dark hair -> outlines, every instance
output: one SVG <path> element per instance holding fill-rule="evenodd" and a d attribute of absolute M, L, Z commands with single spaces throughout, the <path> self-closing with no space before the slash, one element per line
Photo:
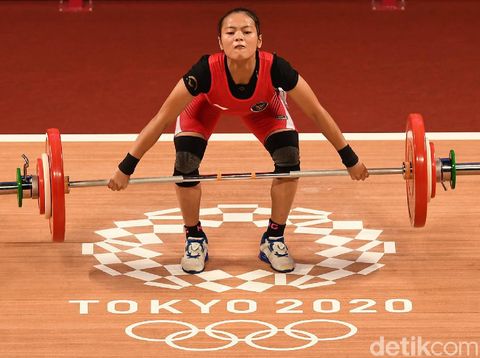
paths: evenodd
<path fill-rule="evenodd" d="M 218 33 L 219 37 L 221 35 L 221 31 L 225 18 L 234 13 L 237 13 L 242 12 L 246 14 L 248 16 L 254 21 L 257 33 L 259 35 L 261 34 L 260 29 L 260 21 L 258 17 L 253 11 L 246 8 L 234 8 L 223 15 L 221 19 L 219 20 L 218 25 Z"/>

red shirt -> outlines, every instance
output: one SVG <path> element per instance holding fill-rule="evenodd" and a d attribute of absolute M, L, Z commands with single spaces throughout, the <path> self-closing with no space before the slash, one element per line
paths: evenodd
<path fill-rule="evenodd" d="M 211 86 L 209 92 L 204 95 L 211 105 L 221 109 L 223 112 L 244 117 L 252 117 L 252 119 L 260 114 L 268 114 L 277 119 L 283 119 L 287 117 L 284 108 L 278 103 L 279 97 L 279 92 L 272 86 L 271 72 L 271 68 L 273 60 L 273 54 L 259 50 L 259 62 L 256 87 L 252 96 L 247 99 L 240 99 L 233 96 L 229 88 L 225 58 L 224 53 L 218 53 L 214 54 L 209 57 L 209 64 L 211 75 Z"/>
<path fill-rule="evenodd" d="M 223 53 L 214 54 L 209 57 L 208 62 L 211 82 L 211 86 L 207 93 L 202 92 L 193 99 L 182 112 L 177 119 L 175 133 L 188 132 L 200 133 L 207 140 L 212 134 L 221 114 L 225 112 L 229 114 L 239 116 L 250 131 L 263 143 L 270 134 L 278 130 L 295 129 L 294 123 L 287 110 L 286 93 L 280 88 L 276 89 L 272 83 L 271 69 L 274 57 L 270 52 L 259 51 L 258 70 L 253 76 L 258 76 L 253 93 L 250 98 L 244 99 L 236 98 L 231 92 L 227 75 L 228 68 Z"/>

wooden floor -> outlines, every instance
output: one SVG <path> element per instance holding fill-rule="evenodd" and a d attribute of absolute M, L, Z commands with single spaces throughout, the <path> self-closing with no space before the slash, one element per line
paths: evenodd
<path fill-rule="evenodd" d="M 122 193 L 113 193 L 104 188 L 73 189 L 67 197 L 67 236 L 64 244 L 49 243 L 48 222 L 38 214 L 36 201 L 26 199 L 23 208 L 17 208 L 15 196 L 0 196 L 0 283 L 0 357 L 183 357 L 194 355 L 216 357 L 262 357 L 272 353 L 255 345 L 269 347 L 280 357 L 369 357 L 390 342 L 390 348 L 412 348 L 421 340 L 442 343 L 475 342 L 480 345 L 480 248 L 479 207 L 480 189 L 478 177 L 459 177 L 457 190 L 445 192 L 438 185 L 437 197 L 430 202 L 426 228 L 411 229 L 407 213 L 404 183 L 400 176 L 372 177 L 362 184 L 346 179 L 305 178 L 301 180 L 286 238 L 300 270 L 288 275 L 272 275 L 271 269 L 257 258 L 262 222 L 268 218 L 269 198 L 269 180 L 203 183 L 203 207 L 205 230 L 209 235 L 211 257 L 204 276 L 188 276 L 176 271 L 183 248 L 182 234 L 175 232 L 181 223 L 172 184 L 132 186 Z M 65 172 L 73 180 L 108 178 L 129 147 L 130 143 L 64 143 Z M 201 170 L 205 173 L 272 170 L 269 157 L 256 142 L 211 142 Z M 377 142 L 352 142 L 368 167 L 400 167 L 403 160 L 403 143 L 399 141 Z M 23 152 L 33 161 L 44 148 L 40 143 L 1 143 L 0 181 L 13 181 Z M 136 172 L 137 176 L 170 175 L 173 162 L 173 144 L 159 142 L 146 156 Z M 339 167 L 339 159 L 326 142 L 302 142 L 302 170 Z M 449 148 L 456 148 L 458 162 L 479 161 L 479 143 L 464 141 L 436 141 L 437 156 L 447 157 Z M 161 240 L 140 245 L 147 251 L 126 251 L 140 247 L 131 240 L 138 237 L 151 240 L 153 236 Z M 228 321 L 213 327 L 209 337 L 204 328 L 219 321 Z M 193 330 L 181 324 L 193 324 L 201 331 L 195 336 Z M 290 333 L 285 326 L 298 321 Z M 456 346 L 449 344 L 444 348 L 451 353 Z M 137 261 L 133 268 L 124 263 Z M 145 219 L 153 225 L 141 226 Z M 147 337 L 158 341 L 140 340 Z"/>

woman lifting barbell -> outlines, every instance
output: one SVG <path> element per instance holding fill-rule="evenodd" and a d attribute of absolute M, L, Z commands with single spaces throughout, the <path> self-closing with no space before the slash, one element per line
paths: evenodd
<path fill-rule="evenodd" d="M 121 190 L 126 188 L 138 162 L 155 143 L 170 123 L 177 119 L 174 141 L 176 152 L 174 175 L 197 175 L 208 141 L 222 112 L 240 116 L 247 127 L 259 140 L 270 154 L 274 163 L 276 174 L 300 170 L 298 135 L 286 104 L 286 92 L 293 99 L 306 115 L 316 123 L 321 131 L 338 152 L 352 179 L 365 180 L 369 175 L 366 168 L 346 141 L 334 120 L 322 106 L 308 84 L 288 62 L 276 55 L 260 50 L 262 43 L 259 20 L 255 13 L 245 8 L 237 8 L 227 12 L 220 20 L 218 26 L 218 39 L 221 52 L 208 56 L 203 56 L 177 84 L 154 117 L 144 128 L 110 180 L 108 186 L 112 190 Z M 260 241 L 260 258 L 278 272 L 289 272 L 294 270 L 295 264 L 284 241 L 285 226 L 296 193 L 298 178 L 275 178 L 272 182 L 271 191 L 272 211 L 268 226 Z M 176 191 L 184 222 L 186 237 L 185 253 L 181 261 L 182 269 L 189 273 L 201 273 L 208 258 L 208 240 L 199 220 L 201 186 L 199 182 L 177 183 Z"/>

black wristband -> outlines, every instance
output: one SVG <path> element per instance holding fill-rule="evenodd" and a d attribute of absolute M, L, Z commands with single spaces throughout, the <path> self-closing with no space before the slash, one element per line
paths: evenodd
<path fill-rule="evenodd" d="M 134 172 L 137 165 L 139 161 L 140 160 L 133 156 L 129 153 L 128 152 L 126 156 L 118 166 L 119 169 L 126 175 L 132 175 Z"/>
<path fill-rule="evenodd" d="M 353 150 L 349 145 L 348 145 L 343 148 L 339 150 L 338 151 L 338 155 L 339 154 L 342 160 L 342 162 L 347 168 L 352 167 L 358 163 L 359 159 L 358 157 Z"/>

